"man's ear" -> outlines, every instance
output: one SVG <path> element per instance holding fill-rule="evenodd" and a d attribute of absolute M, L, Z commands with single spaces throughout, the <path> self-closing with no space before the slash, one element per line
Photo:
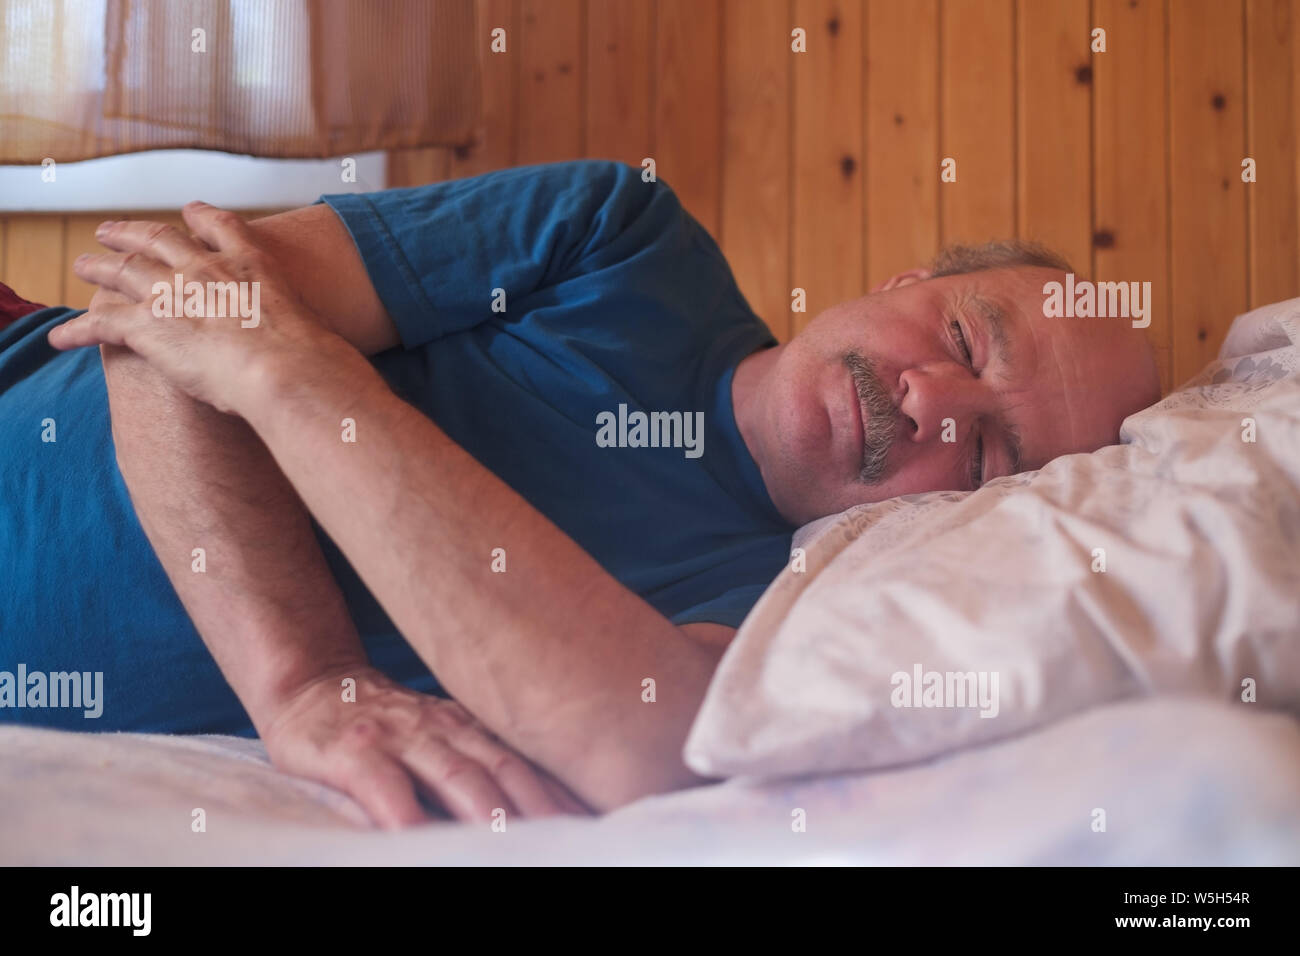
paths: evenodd
<path fill-rule="evenodd" d="M 930 271 L 925 268 L 914 268 L 895 275 L 875 287 L 872 291 L 877 292 L 885 291 L 919 282 L 930 278 Z"/>

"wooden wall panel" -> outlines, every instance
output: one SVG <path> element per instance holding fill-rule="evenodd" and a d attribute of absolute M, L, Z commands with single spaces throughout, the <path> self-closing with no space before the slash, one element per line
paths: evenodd
<path fill-rule="evenodd" d="M 651 153 L 651 113 L 654 52 L 653 37 L 655 6 L 648 0 L 619 0 L 613 3 L 596 0 L 589 5 L 586 40 L 588 75 L 585 111 L 587 157 L 619 160 L 637 166 Z"/>
<path fill-rule="evenodd" d="M 655 28 L 655 82 L 652 147 L 659 177 L 672 186 L 686 207 L 712 235 L 718 236 L 720 217 L 722 120 L 721 75 L 722 9 L 720 3 L 695 0 L 658 0 Z"/>
<path fill-rule="evenodd" d="M 1017 7 L 1017 103 L 1018 237 L 1038 241 L 1066 256 L 1080 276 L 1091 273 L 1091 111 L 1092 72 L 1089 44 L 1090 21 L 1088 0 L 1019 0 Z"/>
<path fill-rule="evenodd" d="M 865 163 L 866 285 L 872 289 L 895 274 L 927 264 L 939 245 L 938 46 L 938 0 L 918 0 L 903 5 L 892 0 L 869 0 L 866 9 L 866 151 Z"/>
<path fill-rule="evenodd" d="M 581 0 L 520 0 L 520 28 L 516 52 L 519 62 L 516 162 L 521 165 L 581 158 L 584 152 L 583 75 L 585 45 L 582 40 L 584 4 Z"/>
<path fill-rule="evenodd" d="M 1297 101 L 1293 80 L 1296 70 L 1294 36 L 1297 26 L 1293 0 L 1246 0 L 1247 156 L 1256 160 L 1256 183 L 1244 185 L 1248 201 L 1250 267 L 1249 292 L 1251 307 L 1294 296 L 1300 284 L 1300 244 L 1297 233 L 1300 200 L 1297 189 Z"/>
<path fill-rule="evenodd" d="M 476 144 L 453 151 L 450 174 L 455 178 L 477 175 L 495 169 L 508 167 L 515 164 L 516 145 L 517 94 L 520 62 L 518 0 L 477 0 L 477 25 L 482 54 L 483 97 L 482 116 Z M 506 30 L 506 48 L 504 53 L 493 53 L 490 49 L 491 34 L 496 27 Z"/>
<path fill-rule="evenodd" d="M 62 216 L 17 215 L 8 217 L 6 239 L 5 258 L 0 279 L 10 285 L 22 298 L 47 305 L 61 304 L 66 266 L 64 247 L 65 222 Z"/>
<path fill-rule="evenodd" d="M 1247 275 L 1246 185 L 1241 182 L 1241 160 L 1245 156 L 1244 63 L 1243 9 L 1240 0 L 1182 0 L 1170 22 L 1170 158 L 1172 309 L 1177 319 L 1173 329 L 1173 382 L 1176 388 L 1215 356 L 1232 318 L 1248 304 Z"/>
<path fill-rule="evenodd" d="M 1169 277 L 1168 133 L 1166 10 L 1163 0 L 1095 0 L 1093 22 L 1107 24 L 1107 52 L 1092 54 L 1094 94 L 1093 269 L 1097 281 L 1152 281 L 1151 323 L 1145 332 L 1155 348 L 1164 391 L 1170 390 L 1172 378 L 1171 292 Z"/>
<path fill-rule="evenodd" d="M 389 187 L 413 186 L 452 179 L 452 150 L 448 148 L 428 148 L 389 151 L 386 157 L 386 182 Z"/>
<path fill-rule="evenodd" d="M 786 341 L 792 333 L 790 262 L 791 185 L 790 86 L 791 67 L 789 0 L 727 0 L 724 16 L 724 129 L 720 244 L 752 308 L 762 317 L 780 340 Z"/>
<path fill-rule="evenodd" d="M 957 181 L 940 184 L 942 241 L 977 242 L 1016 235 L 1016 183 L 1014 65 L 1015 59 L 1013 0 L 942 0 L 940 21 L 941 53 L 940 153 L 957 162 Z M 940 176 L 938 162 L 933 175 Z"/>
<path fill-rule="evenodd" d="M 865 294 L 863 204 L 863 51 L 864 19 L 861 5 L 840 0 L 796 0 L 795 25 L 807 30 L 807 52 L 793 54 L 794 66 L 792 285 L 807 291 L 807 313 L 793 315 L 795 333 L 829 305 Z"/>

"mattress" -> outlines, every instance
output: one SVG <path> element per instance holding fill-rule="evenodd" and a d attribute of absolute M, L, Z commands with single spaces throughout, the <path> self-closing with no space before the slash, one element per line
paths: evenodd
<path fill-rule="evenodd" d="M 299 864 L 405 865 L 790 864 L 1300 865 L 1300 725 L 1289 715 L 1195 698 L 1153 697 L 1099 707 L 1027 734 L 928 761 L 867 772 L 759 782 L 743 778 L 642 800 L 602 817 L 507 821 L 504 833 L 485 825 L 438 822 L 393 833 L 370 828 L 358 805 L 339 791 L 280 773 L 269 765 L 261 742 L 233 737 L 79 733 L 0 726 L 0 865 Z"/>

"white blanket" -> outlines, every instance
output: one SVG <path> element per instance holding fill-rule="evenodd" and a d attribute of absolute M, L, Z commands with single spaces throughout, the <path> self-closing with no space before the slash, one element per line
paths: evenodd
<path fill-rule="evenodd" d="M 237 738 L 75 733 L 0 727 L 0 864 L 84 865 L 141 864 L 1166 864 L 1300 864 L 1300 724 L 1285 716 L 1207 702 L 1169 698 L 1132 702 L 1094 710 L 1033 734 L 899 770 L 760 784 L 739 780 L 641 801 L 599 820 L 508 821 L 504 834 L 483 825 L 434 824 L 393 834 L 367 829 L 358 806 L 336 791 L 280 774 L 267 764 L 261 744 Z M 192 832 L 193 809 L 205 810 L 206 832 Z M 1105 811 L 1105 832 L 1094 831 L 1097 808 Z M 805 832 L 792 827 L 802 810 Z"/>

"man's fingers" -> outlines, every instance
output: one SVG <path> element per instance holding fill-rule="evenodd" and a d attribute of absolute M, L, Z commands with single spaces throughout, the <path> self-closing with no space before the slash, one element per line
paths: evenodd
<path fill-rule="evenodd" d="M 102 223 L 96 233 L 96 238 L 103 245 L 118 252 L 127 253 L 134 252 L 143 253 L 174 269 L 179 269 L 199 254 L 210 251 L 207 246 L 172 225 L 149 221 L 118 221 Z"/>
<path fill-rule="evenodd" d="M 182 208 L 182 217 L 193 234 L 215 250 L 234 251 L 251 245 L 251 234 L 247 223 L 235 213 L 195 200 Z"/>
<path fill-rule="evenodd" d="M 125 305 L 131 304 L 132 300 L 126 296 L 108 289 L 97 288 L 91 299 L 89 310 L 93 311 L 106 306 Z"/>
<path fill-rule="evenodd" d="M 74 271 L 77 276 L 94 285 L 120 294 L 136 302 L 142 302 L 152 298 L 154 282 L 165 282 L 171 287 L 175 275 L 165 264 L 145 254 L 137 252 L 115 252 L 92 255 L 81 255 L 74 262 Z"/>
<path fill-rule="evenodd" d="M 536 817 L 560 815 L 566 812 L 566 808 L 546 785 L 540 772 L 516 753 L 492 739 L 475 723 L 457 731 L 453 731 L 450 740 L 452 745 L 487 770 L 498 785 L 525 817 Z"/>
<path fill-rule="evenodd" d="M 57 326 L 49 332 L 47 339 L 53 347 L 64 350 L 100 344 L 117 345 L 126 345 L 127 332 L 130 322 L 129 313 L 137 306 L 106 306 L 84 314 Z"/>
<path fill-rule="evenodd" d="M 402 754 L 402 760 L 425 788 L 458 820 L 469 822 L 485 822 L 493 819 L 493 811 L 501 807 L 509 814 L 514 814 L 514 805 L 488 772 L 478 762 L 439 739 L 428 737 L 422 739 Z"/>
<path fill-rule="evenodd" d="M 593 816 L 592 810 L 580 801 L 566 786 L 550 775 L 543 773 L 542 780 L 547 789 L 565 814 L 583 816 Z"/>
<path fill-rule="evenodd" d="M 405 769 L 392 758 L 378 751 L 354 750 L 335 760 L 327 782 L 350 794 L 379 826 L 390 830 L 427 821 L 428 817 L 420 806 L 413 783 Z"/>

